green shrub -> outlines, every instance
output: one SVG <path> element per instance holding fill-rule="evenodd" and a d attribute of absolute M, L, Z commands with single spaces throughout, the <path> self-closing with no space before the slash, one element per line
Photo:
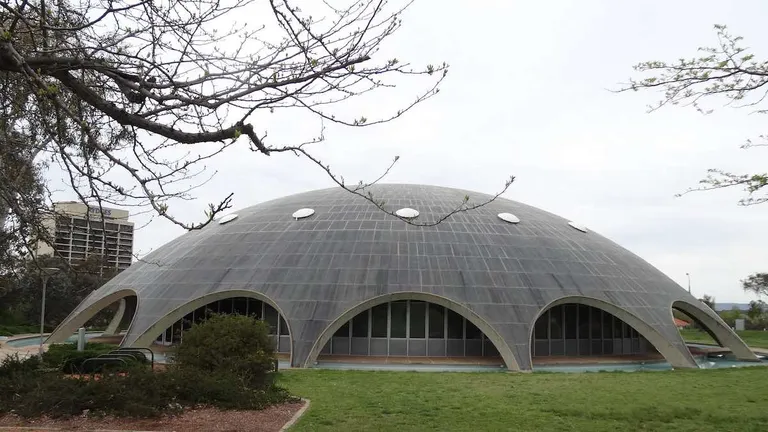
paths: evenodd
<path fill-rule="evenodd" d="M 217 372 L 226 373 L 239 377 L 246 385 L 257 387 L 270 385 L 267 380 L 276 365 L 275 345 L 269 334 L 268 324 L 253 317 L 240 315 L 213 315 L 205 321 L 194 325 L 184 333 L 183 343 L 177 348 L 174 358 L 174 365 L 181 369 L 195 369 L 211 373 Z"/>
<path fill-rule="evenodd" d="M 6 356 L 0 363 L 0 379 L 16 375 L 23 375 L 37 370 L 41 368 L 41 362 L 39 356 L 33 356 L 26 358 L 21 358 L 18 353 L 14 353 Z"/>
<path fill-rule="evenodd" d="M 242 380 L 242 378 L 226 371 L 208 372 L 202 370 L 189 368 L 172 368 L 158 376 L 160 387 L 172 389 L 174 402 L 183 406 L 210 405 L 225 409 L 262 409 L 268 406 L 288 400 L 295 400 L 284 389 L 272 384 L 255 389 Z"/>
<path fill-rule="evenodd" d="M 84 351 L 77 351 L 77 344 L 57 344 L 51 345 L 43 355 L 43 361 L 46 366 L 60 369 L 66 373 L 79 373 L 82 369 L 82 365 L 85 360 L 105 354 L 118 348 L 116 345 L 97 343 L 86 343 Z"/>
<path fill-rule="evenodd" d="M 213 316 L 203 324 L 196 325 L 184 334 L 184 341 L 176 353 L 176 363 L 160 373 L 131 363 L 124 373 L 105 372 L 97 376 L 81 377 L 64 375 L 62 371 L 76 371 L 85 359 L 107 353 L 117 347 L 111 345 L 88 343 L 84 352 L 77 352 L 74 344 L 54 345 L 44 354 L 42 362 L 38 359 L 21 360 L 17 357 L 0 363 L 0 414 L 12 412 L 23 417 L 32 418 L 45 415 L 52 417 L 80 415 L 84 412 L 136 417 L 150 417 L 165 413 L 174 413 L 189 407 L 204 405 L 227 409 L 260 409 L 279 403 L 298 400 L 272 382 L 275 355 L 274 346 L 266 324 L 253 318 L 242 316 Z"/>
<path fill-rule="evenodd" d="M 119 416 L 142 417 L 151 417 L 166 413 L 173 413 L 202 404 L 227 409 L 259 409 L 278 403 L 296 400 L 283 389 L 273 385 L 255 390 L 243 384 L 239 377 L 224 372 L 210 373 L 201 370 L 172 368 L 165 372 L 155 372 L 147 368 L 132 368 L 125 374 L 102 374 L 99 379 L 89 379 L 65 377 L 59 373 L 29 370 L 13 376 L 0 377 L 0 414 L 11 412 L 23 417 L 32 418 L 44 415 L 55 417 L 80 415 L 84 412 Z"/>

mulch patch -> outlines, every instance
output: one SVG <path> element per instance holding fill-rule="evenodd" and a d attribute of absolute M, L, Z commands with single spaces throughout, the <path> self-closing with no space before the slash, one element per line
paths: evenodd
<path fill-rule="evenodd" d="M 206 407 L 188 410 L 178 415 L 169 415 L 157 418 L 142 419 L 115 417 L 97 417 L 81 416 L 64 419 L 41 418 L 37 419 L 24 419 L 11 414 L 0 417 L 0 431 L 70 431 L 118 430 L 127 431 L 181 431 L 188 432 L 205 431 L 228 432 L 274 432 L 280 430 L 305 403 L 298 402 L 272 406 L 263 410 L 241 411 L 229 411 Z M 17 427 L 25 429 L 14 429 Z"/>

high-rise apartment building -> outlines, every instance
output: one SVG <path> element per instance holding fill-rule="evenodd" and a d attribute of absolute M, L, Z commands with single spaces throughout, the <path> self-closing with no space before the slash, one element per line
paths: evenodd
<path fill-rule="evenodd" d="M 80 261 L 94 255 L 101 255 L 104 260 L 104 268 L 123 270 L 131 265 L 133 253 L 133 243 L 134 223 L 128 220 L 129 212 L 125 210 L 107 208 L 89 207 L 80 202 L 71 201 L 53 203 L 54 216 L 44 222 L 52 235 L 53 247 L 46 242 L 39 242 L 36 251 L 37 256 L 48 255 L 59 256 L 71 262 Z M 102 211 L 104 217 L 102 221 Z"/>

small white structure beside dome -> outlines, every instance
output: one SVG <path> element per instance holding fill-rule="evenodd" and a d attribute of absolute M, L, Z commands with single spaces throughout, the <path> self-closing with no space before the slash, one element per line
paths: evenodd
<path fill-rule="evenodd" d="M 588 232 L 588 229 L 582 224 L 576 222 L 570 221 L 567 223 L 573 228 L 579 231 L 586 233 Z"/>
<path fill-rule="evenodd" d="M 420 213 L 416 210 L 411 208 L 401 208 L 395 212 L 396 215 L 402 218 L 409 219 L 415 218 L 419 216 Z"/>
<path fill-rule="evenodd" d="M 301 208 L 293 213 L 292 216 L 296 220 L 305 218 L 311 216 L 315 213 L 315 210 L 311 208 Z"/>
<path fill-rule="evenodd" d="M 230 213 L 219 218 L 218 223 L 222 225 L 237 219 L 238 215 L 233 213 Z"/>
<path fill-rule="evenodd" d="M 510 213 L 506 212 L 502 213 L 500 213 L 497 215 L 499 219 L 509 223 L 516 224 L 520 222 L 520 219 L 516 216 Z"/>

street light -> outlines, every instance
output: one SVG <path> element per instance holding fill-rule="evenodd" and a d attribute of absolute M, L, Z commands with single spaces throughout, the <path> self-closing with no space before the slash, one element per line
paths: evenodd
<path fill-rule="evenodd" d="M 42 357 L 44 350 L 43 351 L 44 335 L 44 325 L 45 311 L 46 293 L 47 283 L 50 277 L 61 270 L 58 268 L 54 268 L 50 267 L 41 269 L 42 275 L 42 299 L 41 306 L 40 329 L 40 336 L 39 353 L 40 357 Z"/>
<path fill-rule="evenodd" d="M 691 293 L 691 286 L 690 273 L 686 273 L 686 275 L 688 279 L 688 291 L 690 295 Z"/>

